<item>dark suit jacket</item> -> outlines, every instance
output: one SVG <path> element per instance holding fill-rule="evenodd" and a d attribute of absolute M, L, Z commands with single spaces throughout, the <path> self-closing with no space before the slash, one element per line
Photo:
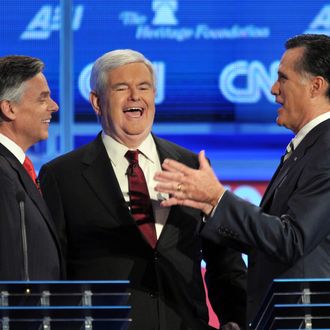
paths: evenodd
<path fill-rule="evenodd" d="M 23 251 L 21 224 L 21 215 L 19 205 L 19 200 L 24 200 L 27 243 L 28 267 L 30 280 L 60 280 L 60 245 L 56 235 L 56 230 L 45 202 L 28 174 L 16 157 L 6 148 L 0 143 L 0 280 L 25 280 L 24 274 Z"/>
<path fill-rule="evenodd" d="M 208 315 L 200 268 L 202 243 L 196 234 L 197 225 L 200 220 L 200 213 L 190 208 L 180 207 L 173 207 L 159 239 L 155 251 L 150 247 L 141 234 L 129 212 L 105 148 L 99 135 L 94 141 L 43 166 L 40 172 L 41 183 L 45 198 L 56 220 L 67 260 L 68 279 L 73 280 L 131 280 L 130 290 L 132 294 L 129 303 L 132 307 L 131 314 L 133 321 L 129 329 L 144 330 L 162 330 L 207 329 Z M 227 248 L 222 260 L 218 261 L 218 267 L 222 266 L 218 279 L 220 301 L 226 301 L 228 292 L 232 287 L 237 297 L 228 296 L 228 304 L 221 317 L 224 322 L 228 320 L 244 321 L 244 309 L 245 297 L 244 282 L 245 270 L 239 255 Z M 191 167 L 198 167 L 198 161 L 196 155 L 185 149 L 159 138 L 155 139 L 161 162 L 167 157 L 182 161 Z"/>
<path fill-rule="evenodd" d="M 330 276 L 330 131 L 330 120 L 326 120 L 311 130 L 298 146 L 289 159 L 277 170 L 266 191 L 260 208 L 246 202 L 229 192 L 225 193 L 213 217 L 202 230 L 202 235 L 211 239 L 215 242 L 225 242 L 248 253 L 249 262 L 248 271 L 248 319 L 253 320 L 271 283 L 274 278 L 322 278 Z"/>

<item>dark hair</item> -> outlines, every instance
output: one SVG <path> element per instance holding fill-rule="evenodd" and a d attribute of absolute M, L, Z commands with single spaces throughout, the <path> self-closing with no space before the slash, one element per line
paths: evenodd
<path fill-rule="evenodd" d="M 44 64 L 40 59 L 28 56 L 16 55 L 9 55 L 11 56 L 0 57 L 0 100 L 18 101 L 20 98 L 24 89 L 24 82 L 32 78 L 43 70 Z"/>
<path fill-rule="evenodd" d="M 304 51 L 301 59 L 297 61 L 295 68 L 297 72 L 305 73 L 305 72 L 314 76 L 321 76 L 329 83 L 329 87 L 326 94 L 330 100 L 330 37 L 326 35 L 320 34 L 301 34 L 287 40 L 285 44 L 286 49 L 290 49 L 299 47 L 303 47 Z"/>

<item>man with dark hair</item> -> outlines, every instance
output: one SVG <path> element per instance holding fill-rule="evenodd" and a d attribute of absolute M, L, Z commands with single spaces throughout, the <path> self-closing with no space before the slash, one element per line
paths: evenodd
<path fill-rule="evenodd" d="M 61 265 L 59 241 L 57 240 L 56 231 L 47 207 L 37 186 L 33 165 L 25 153 L 33 144 L 48 138 L 48 129 L 53 112 L 58 111 L 58 105 L 51 99 L 49 88 L 45 77 L 42 72 L 44 65 L 39 59 L 29 56 L 15 56 L 0 57 L 0 280 L 57 280 L 61 278 Z"/>
<path fill-rule="evenodd" d="M 156 179 L 160 181 L 155 190 L 172 194 L 171 198 L 163 202 L 163 206 L 184 205 L 201 209 L 207 216 L 201 232 L 202 236 L 218 243 L 225 241 L 227 245 L 240 249 L 248 254 L 249 261 L 248 270 L 248 320 L 252 321 L 274 278 L 322 278 L 330 276 L 330 115 L 330 37 L 325 35 L 312 35 L 308 34 L 297 36 L 287 41 L 286 50 L 281 60 L 278 71 L 278 78 L 270 90 L 281 106 L 278 111 L 277 123 L 293 131 L 295 136 L 289 144 L 286 152 L 266 191 L 259 208 L 241 199 L 225 189 L 215 176 L 202 151 L 199 156 L 200 168 L 195 170 L 172 160 L 165 160 L 163 167 L 165 171 L 156 175 Z M 212 274 L 210 274 L 210 286 L 216 288 L 212 283 Z"/>
<path fill-rule="evenodd" d="M 130 280 L 130 296 L 128 304 L 132 306 L 130 330 L 169 330 L 208 329 L 208 313 L 200 267 L 203 255 L 208 255 L 209 262 L 217 274 L 218 298 L 214 307 L 225 330 L 239 329 L 237 324 L 245 324 L 245 267 L 239 253 L 225 247 L 214 247 L 211 242 L 203 246 L 202 241 L 195 233 L 201 216 L 199 211 L 179 206 L 163 210 L 159 205 L 164 196 L 155 193 L 153 176 L 161 167 L 161 161 L 167 157 L 179 160 L 192 167 L 198 168 L 197 155 L 177 145 L 154 136 L 151 131 L 155 113 L 155 81 L 153 65 L 141 53 L 127 49 L 108 52 L 97 60 L 92 68 L 90 101 L 96 114 L 100 120 L 103 130 L 94 141 L 43 166 L 40 172 L 41 183 L 44 195 L 58 226 L 67 264 L 68 280 Z"/>

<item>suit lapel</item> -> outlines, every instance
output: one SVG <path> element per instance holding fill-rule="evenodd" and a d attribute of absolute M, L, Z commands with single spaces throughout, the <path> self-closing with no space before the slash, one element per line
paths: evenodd
<path fill-rule="evenodd" d="M 287 175 L 289 175 L 289 172 L 293 170 L 297 164 L 298 164 L 302 161 L 304 156 L 310 147 L 311 147 L 315 144 L 319 136 L 325 131 L 330 130 L 330 118 L 315 127 L 308 133 L 298 146 L 293 152 L 289 159 L 284 162 L 282 166 L 280 165 L 277 170 L 273 176 L 269 185 L 260 204 L 260 206 L 264 208 L 266 204 L 270 201 L 276 189 Z"/>
<path fill-rule="evenodd" d="M 290 158 L 286 160 L 282 165 L 281 163 L 273 176 L 269 185 L 268 186 L 266 191 L 260 204 L 261 207 L 264 207 L 273 195 L 277 187 L 288 174 L 290 170 L 294 167 L 295 163 L 298 159 L 297 157 L 293 157 L 293 153 Z"/>
<path fill-rule="evenodd" d="M 153 135 L 159 157 L 160 163 L 162 164 L 165 159 L 168 158 L 175 160 L 180 162 L 182 158 L 180 153 L 179 153 L 173 148 L 169 145 L 167 141 L 157 137 Z M 165 236 L 168 225 L 174 221 L 176 221 L 176 217 L 175 215 L 176 211 L 182 206 L 177 206 L 175 207 L 171 207 L 167 219 L 163 228 L 160 236 L 158 240 L 159 241 Z"/>
<path fill-rule="evenodd" d="M 93 190 L 100 201 L 118 224 L 128 223 L 130 226 L 134 221 L 130 214 L 115 174 L 111 163 L 101 138 L 101 134 L 100 133 L 90 145 L 82 161 L 86 167 L 82 174 L 87 182 Z"/>
<path fill-rule="evenodd" d="M 152 135 L 154 139 L 161 164 L 166 158 L 170 158 L 173 159 L 177 161 L 180 161 L 181 157 L 181 155 L 172 148 L 170 148 L 166 141 L 153 135 Z"/>
<path fill-rule="evenodd" d="M 25 192 L 29 197 L 38 209 L 48 225 L 54 236 L 57 237 L 55 233 L 57 232 L 55 228 L 48 209 L 46 204 L 40 193 L 36 188 L 35 184 L 32 182 L 31 178 L 22 165 L 14 155 L 6 148 L 0 144 L 0 152 L 6 159 L 10 165 L 12 169 L 16 172 L 20 181 Z"/>

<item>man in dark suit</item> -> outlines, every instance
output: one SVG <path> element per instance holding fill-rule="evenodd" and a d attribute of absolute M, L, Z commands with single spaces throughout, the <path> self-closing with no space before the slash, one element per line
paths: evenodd
<path fill-rule="evenodd" d="M 53 112 L 58 111 L 58 105 L 51 99 L 49 88 L 45 77 L 42 72 L 44 65 L 39 59 L 26 56 L 8 56 L 0 58 L 0 280 L 57 280 L 61 278 L 60 253 L 60 246 L 56 234 L 56 229 L 53 223 L 46 204 L 31 177 L 23 166 L 26 166 L 28 159 L 25 154 L 32 145 L 48 137 L 48 128 Z"/>
<path fill-rule="evenodd" d="M 229 248 L 212 246 L 210 242 L 203 247 L 201 239 L 195 234 L 201 215 L 199 211 L 184 207 L 160 208 L 160 201 L 168 196 L 155 193 L 153 176 L 161 167 L 161 162 L 166 158 L 176 159 L 194 168 L 198 167 L 197 155 L 179 146 L 155 136 L 150 133 L 155 113 L 155 79 L 152 64 L 140 53 L 130 50 L 116 50 L 103 55 L 94 64 L 91 75 L 91 89 L 90 100 L 96 114 L 101 122 L 103 130 L 94 141 L 43 166 L 40 172 L 41 183 L 44 195 L 58 226 L 67 263 L 68 280 L 129 280 L 131 296 L 128 303 L 132 306 L 130 315 L 132 322 L 129 329 L 140 330 L 162 330 L 208 329 L 208 314 L 200 267 L 203 254 L 208 255 L 218 275 L 218 303 L 215 308 L 225 329 L 238 329 L 237 324 L 245 324 L 245 267 L 239 254 Z M 144 199 L 152 202 L 152 214 L 146 215 L 150 210 L 150 206 L 137 207 L 138 201 L 133 200 L 134 193 L 130 185 L 132 177 L 136 179 L 141 176 L 133 173 L 137 167 L 142 168 L 149 192 L 140 194 L 149 197 Z M 128 150 L 138 151 L 138 162 L 131 168 L 126 155 Z M 146 225 L 153 233 L 153 238 L 143 231 Z M 134 220 L 137 212 L 143 220 Z M 222 258 L 211 258 L 220 253 Z"/>
<path fill-rule="evenodd" d="M 278 112 L 277 123 L 293 131 L 296 135 L 287 148 L 287 153 L 283 158 L 267 189 L 259 208 L 237 197 L 223 187 L 214 174 L 204 155 L 204 151 L 200 153 L 200 170 L 194 170 L 170 160 L 165 162 L 163 166 L 166 171 L 157 175 L 156 179 L 161 180 L 156 190 L 173 194 L 162 206 L 183 205 L 199 208 L 208 216 L 201 232 L 202 236 L 219 243 L 225 241 L 228 245 L 241 249 L 247 253 L 249 258 L 248 273 L 248 320 L 253 320 L 271 283 L 274 278 L 321 278 L 330 277 L 330 112 L 330 37 L 323 35 L 300 35 L 286 41 L 286 51 L 281 60 L 278 71 L 278 78 L 272 88 L 272 93 L 281 106 Z"/>

